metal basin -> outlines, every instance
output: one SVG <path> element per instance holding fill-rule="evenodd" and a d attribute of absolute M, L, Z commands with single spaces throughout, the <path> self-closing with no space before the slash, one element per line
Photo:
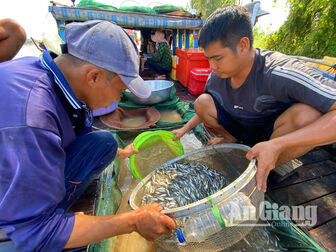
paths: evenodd
<path fill-rule="evenodd" d="M 169 99 L 171 91 L 172 88 L 174 84 L 172 81 L 162 80 L 151 80 L 149 81 L 145 81 L 148 86 L 150 87 L 152 92 L 150 97 L 146 99 L 140 99 L 134 95 L 127 89 L 125 92 L 126 97 L 133 102 L 138 104 L 151 105 L 163 102 Z"/>

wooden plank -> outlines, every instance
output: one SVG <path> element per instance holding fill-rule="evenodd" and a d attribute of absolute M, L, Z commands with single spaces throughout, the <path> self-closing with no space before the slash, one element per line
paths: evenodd
<path fill-rule="evenodd" d="M 318 198 L 331 193 L 336 192 L 336 175 L 335 173 L 328 176 L 323 177 L 312 180 L 306 181 L 302 183 L 291 185 L 287 187 L 272 190 L 268 193 L 270 197 L 278 203 L 285 205 L 299 205 Z"/>
<path fill-rule="evenodd" d="M 307 226 L 307 229 L 310 230 L 320 226 L 336 218 L 336 192 L 331 194 L 330 194 L 318 199 L 303 204 L 304 207 L 309 206 L 317 206 L 317 220 L 316 224 L 312 227 Z M 302 224 L 302 221 L 296 221 L 297 224 Z"/>
<path fill-rule="evenodd" d="M 75 201 L 73 205 L 68 209 L 68 212 L 84 212 L 84 214 L 89 215 L 94 215 L 95 201 L 95 199 L 97 191 L 97 187 L 99 183 L 99 179 L 94 179 L 89 185 L 87 189 L 84 192 L 79 199 Z"/>
<path fill-rule="evenodd" d="M 296 159 L 298 163 L 299 162 L 303 163 L 303 165 L 307 165 L 332 159 L 335 155 L 332 153 L 334 152 L 329 150 L 332 149 L 328 146 L 323 146 L 321 147 L 317 147 L 311 151 L 304 155 Z M 276 185 L 280 182 L 295 175 L 298 170 L 299 166 L 298 164 L 294 165 L 283 165 L 278 167 L 273 171 L 271 173 L 269 179 L 271 183 Z"/>
<path fill-rule="evenodd" d="M 297 159 L 301 161 L 304 165 L 314 163 L 323 161 L 328 160 L 331 158 L 332 158 L 332 154 L 327 151 L 327 150 L 321 148 L 317 148 L 298 158 Z"/>
<path fill-rule="evenodd" d="M 330 160 L 331 160 L 335 162 L 336 162 L 336 143 L 335 143 L 325 146 L 325 150 L 329 152 L 332 156 Z"/>
<path fill-rule="evenodd" d="M 195 101 L 198 96 L 190 94 L 187 89 L 187 88 L 183 86 L 183 85 L 176 81 L 174 87 L 175 85 L 176 90 L 176 94 L 180 99 L 180 101 L 193 102 Z"/>
<path fill-rule="evenodd" d="M 280 182 L 284 180 L 289 177 L 296 172 L 298 168 L 302 166 L 303 163 L 297 159 L 293 159 L 295 160 L 291 160 L 279 166 L 275 167 L 275 169 L 273 170 L 277 175 L 277 182 Z"/>
<path fill-rule="evenodd" d="M 310 231 L 309 232 L 310 236 L 316 241 L 324 247 L 327 251 L 332 252 L 336 252 L 336 219 L 333 220 L 317 228 Z"/>
<path fill-rule="evenodd" d="M 296 169 L 296 173 L 294 174 L 282 181 L 279 181 L 276 176 L 277 175 L 270 176 L 269 186 L 270 190 L 279 189 L 277 188 L 285 187 L 290 185 L 299 183 L 316 178 L 329 175 L 333 173 L 336 173 L 336 163 L 329 160 L 302 166 Z"/>

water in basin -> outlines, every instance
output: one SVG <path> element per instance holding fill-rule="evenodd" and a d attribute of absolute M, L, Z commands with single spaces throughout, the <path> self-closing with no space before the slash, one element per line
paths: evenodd
<path fill-rule="evenodd" d="M 138 127 L 143 124 L 147 121 L 145 117 L 143 116 L 135 116 L 137 117 L 127 118 L 123 119 L 121 122 L 125 125 L 129 127 L 134 127 L 134 128 Z"/>
<path fill-rule="evenodd" d="M 160 111 L 160 120 L 168 122 L 179 122 L 183 121 L 183 120 L 179 113 L 175 110 L 163 110 L 165 111 Z"/>

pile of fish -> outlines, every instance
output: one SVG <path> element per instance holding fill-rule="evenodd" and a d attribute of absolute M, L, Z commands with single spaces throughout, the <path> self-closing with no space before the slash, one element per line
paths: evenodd
<path fill-rule="evenodd" d="M 144 195 L 142 199 L 142 205 L 149 204 L 156 202 L 158 203 L 166 209 L 171 209 L 177 207 L 184 206 L 207 197 L 215 193 L 229 184 L 225 177 L 214 170 L 210 169 L 205 164 L 196 164 L 183 162 L 185 163 L 176 163 L 158 168 L 152 176 L 150 181 L 146 184 L 144 191 Z"/>

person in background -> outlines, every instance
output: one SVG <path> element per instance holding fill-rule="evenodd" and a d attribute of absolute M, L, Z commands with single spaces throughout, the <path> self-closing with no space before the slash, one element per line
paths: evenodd
<path fill-rule="evenodd" d="M 251 18 L 247 11 L 244 7 L 236 5 L 225 5 L 210 15 L 201 29 L 199 39 L 199 45 L 204 48 L 205 55 L 209 60 L 212 71 L 208 80 L 203 94 L 199 96 L 195 102 L 196 115 L 182 128 L 174 131 L 177 139 L 183 136 L 186 132 L 202 122 L 208 125 L 219 133 L 221 137 L 210 139 L 209 144 L 230 143 L 240 142 L 252 147 L 247 154 L 247 159 L 258 158 L 258 167 L 256 178 L 259 190 L 266 191 L 267 179 L 270 171 L 279 165 L 302 155 L 313 149 L 315 147 L 336 142 L 336 83 L 316 73 L 302 62 L 294 58 L 281 53 L 257 48 L 253 48 L 253 38 Z"/>
<path fill-rule="evenodd" d="M 151 34 L 151 40 L 156 43 L 155 44 L 155 50 L 153 56 L 150 58 L 142 58 L 142 61 L 146 67 L 147 67 L 157 75 L 155 79 L 166 79 L 166 75 L 171 71 L 172 65 L 172 55 L 168 41 L 166 39 L 165 34 L 162 30 L 158 29 L 157 30 L 153 30 Z"/>
<path fill-rule="evenodd" d="M 120 93 L 127 88 L 140 98 L 148 98 L 152 92 L 139 76 L 138 52 L 135 44 L 123 29 L 116 25 L 106 21 L 93 20 L 81 23 L 71 23 L 66 26 L 65 33 L 67 50 L 60 56 L 46 50 L 41 57 L 26 57 L 0 63 L 0 150 L 0 229 L 4 230 L 16 251 L 60 251 L 64 249 L 73 248 L 97 242 L 110 237 L 136 231 L 148 240 L 154 240 L 162 234 L 169 234 L 176 225 L 172 219 L 162 213 L 163 208 L 157 204 L 146 205 L 136 210 L 112 216 L 90 216 L 66 211 L 81 195 L 93 179 L 97 177 L 116 157 L 125 158 L 137 152 L 131 144 L 124 149 L 119 148 L 111 132 L 105 131 L 91 131 L 92 119 L 91 110 L 109 106 L 120 99 Z"/>
<path fill-rule="evenodd" d="M 247 10 L 251 16 L 251 20 L 253 27 L 257 23 L 259 18 L 265 15 L 268 15 L 269 13 L 269 12 L 262 10 L 260 5 L 260 1 L 254 1 L 249 3 L 248 3 L 243 6 L 247 9 Z"/>
<path fill-rule="evenodd" d="M 11 19 L 4 19 L 0 20 L 0 62 L 2 62 L 10 60 L 17 54 L 25 42 L 26 40 L 26 34 L 23 28 L 15 21 Z"/>

